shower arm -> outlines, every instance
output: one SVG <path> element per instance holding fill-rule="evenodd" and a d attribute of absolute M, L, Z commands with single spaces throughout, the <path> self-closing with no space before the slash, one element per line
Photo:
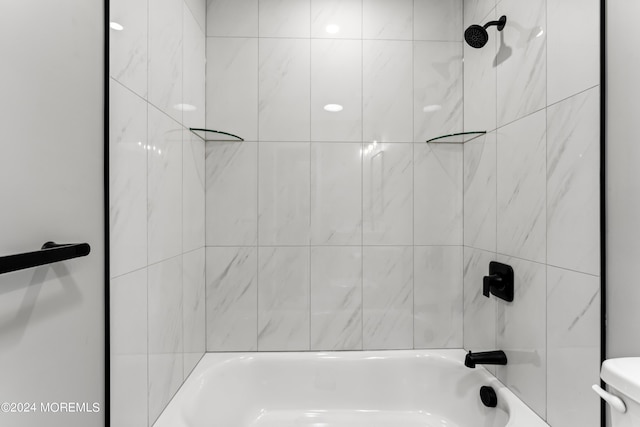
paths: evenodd
<path fill-rule="evenodd" d="M 491 21 L 485 24 L 483 27 L 485 30 L 489 27 L 494 25 L 498 27 L 498 31 L 502 31 L 505 26 L 506 22 L 506 16 L 502 16 L 499 20 L 495 21 Z"/>

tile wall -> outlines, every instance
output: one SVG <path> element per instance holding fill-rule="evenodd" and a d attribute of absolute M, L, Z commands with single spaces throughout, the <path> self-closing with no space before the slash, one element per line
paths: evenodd
<path fill-rule="evenodd" d="M 204 142 L 189 132 L 188 127 L 203 127 L 205 119 L 205 2 L 196 0 L 111 0 L 110 20 L 122 24 L 122 31 L 111 30 L 110 105 L 110 216 L 111 242 L 111 383 L 112 425 L 146 427 L 153 423 L 205 351 L 205 307 Z"/>
<path fill-rule="evenodd" d="M 599 2 L 568 0 L 464 0 L 464 25 L 479 24 L 507 15 L 507 25 L 502 33 L 489 29 L 489 43 L 482 50 L 464 46 L 464 118 L 465 130 L 487 130 L 487 136 L 464 145 L 464 348 L 474 350 L 504 349 L 509 359 L 508 366 L 496 369 L 497 376 L 553 427 L 600 426 L 599 401 L 589 386 L 598 382 L 600 355 L 600 286 L 599 177 L 600 109 L 599 40 Z M 508 263 L 515 269 L 515 298 L 512 304 L 481 295 L 482 277 L 488 273 L 488 263 L 493 260 Z"/>
<path fill-rule="evenodd" d="M 207 5 L 207 127 L 240 135 L 247 141 L 206 143 L 207 351 L 340 350 L 462 347 L 463 341 L 462 309 L 463 305 L 463 148 L 455 145 L 426 145 L 426 139 L 463 129 L 462 2 L 446 0 L 210 0 Z M 327 112 L 324 105 L 341 104 L 341 112 Z"/>

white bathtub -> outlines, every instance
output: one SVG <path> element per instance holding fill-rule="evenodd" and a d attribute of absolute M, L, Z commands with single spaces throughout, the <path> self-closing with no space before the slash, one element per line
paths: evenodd
<path fill-rule="evenodd" d="M 549 427 L 483 367 L 468 369 L 463 364 L 465 353 L 461 350 L 403 350 L 387 351 L 296 353 L 207 353 L 156 422 L 155 427 L 413 427 Z M 488 408 L 481 403 L 479 390 L 482 385 L 491 385 L 498 395 L 498 408 Z"/>

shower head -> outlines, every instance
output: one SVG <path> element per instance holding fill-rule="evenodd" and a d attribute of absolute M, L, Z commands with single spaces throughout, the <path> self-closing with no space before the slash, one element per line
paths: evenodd
<path fill-rule="evenodd" d="M 482 26 L 475 24 L 468 27 L 465 31 L 464 36 L 465 40 L 471 47 L 476 48 L 481 48 L 487 43 L 488 39 L 488 33 L 485 29 L 496 24 L 498 31 L 502 31 L 506 23 L 507 18 L 503 14 L 498 21 L 491 21 L 486 24 Z"/>

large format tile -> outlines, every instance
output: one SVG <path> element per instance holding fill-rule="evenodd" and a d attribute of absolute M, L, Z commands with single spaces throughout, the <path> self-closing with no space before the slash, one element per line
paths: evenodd
<path fill-rule="evenodd" d="M 152 106 L 148 107 L 148 129 L 149 141 L 147 145 L 148 171 L 148 263 L 152 264 L 180 254 L 182 250 L 182 155 L 183 152 L 182 141 L 183 130 L 180 125 Z"/>
<path fill-rule="evenodd" d="M 226 37 L 258 37 L 258 0 L 207 0 L 207 37 L 219 36 Z"/>
<path fill-rule="evenodd" d="M 207 351 L 257 351 L 257 248 L 218 247 L 207 247 L 206 252 L 206 271 L 207 281 L 206 290 L 207 322 Z"/>
<path fill-rule="evenodd" d="M 363 39 L 370 39 L 401 40 L 411 40 L 413 37 L 413 0 L 394 0 L 393 2 L 385 0 L 363 0 L 363 14 L 362 18 L 363 26 Z"/>
<path fill-rule="evenodd" d="M 149 47 L 148 76 L 149 102 L 179 122 L 182 122 L 182 111 L 178 106 L 183 103 L 183 94 L 182 90 L 183 76 L 183 18 L 183 0 L 154 0 L 149 2 Z"/>
<path fill-rule="evenodd" d="M 310 230 L 310 143 L 261 143 L 259 149 L 259 215 L 258 219 L 259 245 L 308 245 Z"/>
<path fill-rule="evenodd" d="M 147 265 L 147 135 L 147 107 L 144 101 L 111 79 L 110 84 L 109 143 L 110 167 L 109 179 L 110 245 L 110 272 L 112 278 L 143 267 Z"/>
<path fill-rule="evenodd" d="M 498 3 L 496 16 L 507 15 L 507 22 L 505 28 L 498 35 L 496 29 L 492 26 L 490 37 L 495 36 L 499 37 L 498 49 L 496 57 L 497 71 L 497 109 L 498 126 L 504 125 L 525 116 L 546 106 L 546 71 L 547 67 L 546 36 L 546 0 L 532 0 L 525 2 L 514 0 L 503 0 Z"/>
<path fill-rule="evenodd" d="M 206 246 L 222 246 L 229 245 L 234 246 L 253 245 L 257 243 L 258 202 L 258 143 L 242 142 L 229 142 L 225 143 L 209 142 L 205 144 L 206 156 Z"/>
<path fill-rule="evenodd" d="M 464 245 L 495 252 L 496 248 L 496 212 L 497 194 L 496 181 L 497 177 L 496 164 L 496 133 L 493 132 L 464 144 Z"/>
<path fill-rule="evenodd" d="M 408 142 L 413 140 L 413 120 L 412 116 L 413 96 L 412 84 L 413 74 L 412 42 L 401 41 L 371 40 L 364 40 L 363 45 L 363 139 L 367 142 L 377 141 L 382 142 Z"/>
<path fill-rule="evenodd" d="M 187 128 L 190 127 L 200 128 L 205 127 L 205 100 L 206 94 L 205 90 L 206 62 L 206 39 L 204 33 L 194 17 L 188 7 L 183 7 L 183 35 L 184 39 L 183 56 L 183 100 L 181 101 L 183 118 L 182 122 Z"/>
<path fill-rule="evenodd" d="M 259 280 L 258 295 L 258 349 L 262 351 L 309 350 L 310 346 L 309 291 L 309 260 L 310 256 L 309 247 L 281 247 L 277 248 L 259 248 L 259 265 L 258 276 Z"/>
<path fill-rule="evenodd" d="M 186 378 L 201 358 L 206 350 L 206 322 L 205 279 L 205 248 L 203 247 L 194 251 L 184 254 L 182 258 L 183 266 L 182 278 L 183 280 L 183 341 L 184 363 L 184 377 Z"/>
<path fill-rule="evenodd" d="M 261 38 L 259 42 L 259 140 L 264 141 L 310 141 L 310 39 L 273 39 Z"/>
<path fill-rule="evenodd" d="M 182 256 L 178 256 L 148 267 L 148 343 L 149 383 L 148 387 L 149 397 L 149 423 L 153 424 L 184 380 L 183 363 L 183 305 L 182 282 Z"/>
<path fill-rule="evenodd" d="M 465 28 L 472 24 L 484 25 L 489 18 L 487 16 L 496 5 L 497 1 L 495 0 L 463 0 L 463 18 Z"/>
<path fill-rule="evenodd" d="M 413 347 L 413 247 L 409 246 L 399 247 L 363 247 L 363 349 L 408 349 Z"/>
<path fill-rule="evenodd" d="M 547 274 L 547 422 L 555 427 L 570 427 L 578 425 L 588 427 L 599 427 L 599 407 L 600 399 L 591 391 L 591 384 L 599 384 L 600 350 L 600 277 L 549 267 Z"/>
<path fill-rule="evenodd" d="M 362 141 L 362 43 L 358 40 L 311 40 L 311 141 Z M 328 111 L 324 108 L 332 103 L 342 107 L 342 111 Z"/>
<path fill-rule="evenodd" d="M 315 247 L 311 249 L 310 302 L 311 321 L 310 328 L 312 350 L 357 350 L 362 349 L 362 247 Z"/>
<path fill-rule="evenodd" d="M 360 245 L 362 241 L 362 159 L 361 155 L 362 143 L 311 143 L 311 214 L 310 218 L 311 245 Z"/>
<path fill-rule="evenodd" d="M 185 0 L 186 9 L 190 11 L 201 29 L 202 33 L 206 33 L 206 16 L 207 0 Z"/>
<path fill-rule="evenodd" d="M 460 42 L 424 42 L 414 42 L 414 141 L 422 142 L 435 137 L 460 132 L 463 128 L 463 75 L 462 50 Z"/>
<path fill-rule="evenodd" d="M 423 143 L 414 145 L 414 223 L 414 245 L 461 245 L 463 241 L 463 150 L 462 144 L 427 144 Z"/>
<path fill-rule="evenodd" d="M 434 246 L 424 247 L 415 246 L 414 251 L 414 348 L 460 348 L 463 344 L 463 246 Z"/>
<path fill-rule="evenodd" d="M 301 38 L 310 37 L 310 0 L 259 0 L 259 23 L 258 25 L 260 37 L 278 37 Z"/>
<path fill-rule="evenodd" d="M 600 2 L 596 0 L 547 0 L 547 27 L 548 31 L 547 42 L 548 79 L 547 94 L 547 101 L 549 105 L 597 85 L 600 83 L 600 20 Z"/>
<path fill-rule="evenodd" d="M 547 262 L 552 265 L 596 275 L 600 273 L 600 237 L 598 231 L 600 224 L 600 122 L 600 88 L 594 88 L 548 108 L 547 113 L 548 140 L 547 149 Z"/>
<path fill-rule="evenodd" d="M 496 297 L 487 298 L 482 294 L 483 277 L 488 275 L 490 261 L 496 261 L 496 253 L 467 247 L 464 247 L 464 267 L 463 271 L 464 289 L 464 315 L 463 322 L 464 348 L 473 352 L 496 350 Z"/>
<path fill-rule="evenodd" d="M 546 418 L 546 369 L 547 365 L 546 340 L 546 265 L 502 256 L 498 256 L 498 261 L 512 266 L 514 273 L 514 302 L 497 301 L 497 347 L 506 353 L 508 360 L 507 366 L 497 366 L 497 377 L 542 418 Z"/>
<path fill-rule="evenodd" d="M 497 249 L 499 253 L 544 263 L 546 259 L 546 134 L 546 111 L 540 111 L 498 130 L 497 141 Z"/>
<path fill-rule="evenodd" d="M 183 252 L 187 252 L 205 246 L 205 145 L 203 141 L 191 132 L 185 129 L 183 132 L 183 171 L 182 184 L 183 188 L 182 211 L 182 218 L 183 226 L 182 230 L 183 244 Z"/>
<path fill-rule="evenodd" d="M 147 386 L 147 273 L 146 269 L 142 269 L 111 280 L 110 287 L 110 317 L 111 321 L 110 330 L 111 356 L 110 363 L 111 410 L 110 414 L 113 423 L 117 425 L 128 425 L 142 427 L 147 426 L 147 407 L 148 403 Z"/>
<path fill-rule="evenodd" d="M 414 0 L 414 40 L 449 41 L 462 41 L 463 37 L 462 21 L 463 5 L 463 1 L 437 0 Z"/>
<path fill-rule="evenodd" d="M 111 0 L 110 5 L 110 22 L 122 25 L 123 30 L 115 30 L 111 27 L 109 40 L 110 44 L 109 57 L 110 76 L 141 96 L 147 98 L 147 63 L 148 59 L 147 38 L 148 34 L 147 11 L 147 0 Z"/>
<path fill-rule="evenodd" d="M 311 0 L 311 36 L 314 38 L 336 38 L 359 39 L 362 37 L 362 0 Z"/>
<path fill-rule="evenodd" d="M 244 38 L 207 38 L 206 103 L 206 125 L 208 129 L 223 131 L 237 135 L 248 141 L 256 141 L 258 136 L 258 39 Z"/>
<path fill-rule="evenodd" d="M 363 242 L 366 245 L 413 245 L 413 144 L 372 144 L 365 144 L 363 151 Z"/>

